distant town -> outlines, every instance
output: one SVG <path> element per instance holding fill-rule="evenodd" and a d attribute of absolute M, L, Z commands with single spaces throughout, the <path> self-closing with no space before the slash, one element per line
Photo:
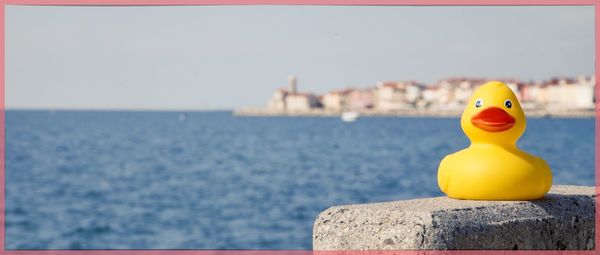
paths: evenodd
<path fill-rule="evenodd" d="M 593 117 L 595 104 L 595 75 L 591 76 L 569 77 L 554 78 L 539 82 L 526 82 L 513 79 L 496 79 L 468 78 L 464 77 L 443 79 L 434 84 L 427 85 L 416 81 L 391 81 L 379 82 L 367 88 L 348 88 L 331 91 L 322 95 L 318 95 L 310 92 L 300 92 L 298 88 L 298 79 L 294 76 L 290 76 L 286 87 L 276 89 L 267 104 L 266 108 L 255 109 L 247 108 L 236 110 L 235 115 L 289 115 L 293 116 L 302 115 L 332 116 L 339 115 L 345 112 L 354 112 L 363 115 L 440 116 L 458 116 L 463 110 L 468 99 L 476 88 L 491 80 L 498 80 L 507 84 L 515 93 L 528 116 L 558 116 Z"/>

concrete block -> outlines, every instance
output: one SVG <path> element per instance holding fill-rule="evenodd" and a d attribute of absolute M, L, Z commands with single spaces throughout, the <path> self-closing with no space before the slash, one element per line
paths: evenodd
<path fill-rule="evenodd" d="M 543 199 L 532 201 L 476 201 L 458 200 L 442 197 L 367 204 L 334 206 L 320 213 L 315 222 L 313 229 L 313 250 L 387 250 L 424 249 L 428 250 L 449 249 L 547 249 L 555 250 L 594 249 L 594 235 L 595 187 L 555 185 Z"/>

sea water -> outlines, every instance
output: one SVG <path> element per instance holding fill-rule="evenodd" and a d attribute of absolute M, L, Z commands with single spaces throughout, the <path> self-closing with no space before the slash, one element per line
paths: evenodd
<path fill-rule="evenodd" d="M 364 117 L 353 123 L 344 123 L 338 118 L 312 117 L 235 117 L 229 112 L 206 112 L 188 113 L 185 119 L 177 112 L 26 111 L 7 111 L 6 116 L 6 249 L 311 249 L 313 222 L 318 213 L 333 205 L 387 201 L 444 195 L 438 190 L 436 176 L 439 162 L 446 155 L 466 147 L 469 142 L 462 132 L 457 118 Z M 594 119 L 531 119 L 518 145 L 525 150 L 545 158 L 553 170 L 555 184 L 594 185 Z"/>

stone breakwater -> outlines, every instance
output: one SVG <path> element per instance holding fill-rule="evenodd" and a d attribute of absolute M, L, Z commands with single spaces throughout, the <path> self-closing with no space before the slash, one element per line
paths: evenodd
<path fill-rule="evenodd" d="M 313 250 L 403 250 L 476 249 L 506 249 L 593 250 L 595 241 L 594 235 L 595 187 L 555 185 L 544 198 L 533 201 L 476 201 L 458 200 L 442 197 L 368 204 L 334 206 L 322 212 L 316 219 L 313 229 Z"/>
<path fill-rule="evenodd" d="M 337 117 L 343 113 L 339 111 L 333 111 L 321 109 L 316 109 L 305 111 L 276 111 L 258 108 L 244 108 L 236 110 L 232 113 L 236 116 L 305 116 L 328 117 Z M 418 117 L 460 117 L 462 113 L 462 110 L 443 110 L 421 109 L 413 110 L 384 111 L 366 110 L 357 111 L 362 116 L 386 116 L 409 117 L 413 116 Z M 595 117 L 595 110 L 557 110 L 553 111 L 541 110 L 525 110 L 527 117 L 546 117 L 569 118 L 591 118 Z"/>

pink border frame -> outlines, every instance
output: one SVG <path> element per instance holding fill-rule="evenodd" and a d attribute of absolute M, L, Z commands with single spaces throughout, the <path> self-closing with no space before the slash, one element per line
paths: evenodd
<path fill-rule="evenodd" d="M 420 5 L 424 6 L 431 5 L 590 5 L 595 7 L 595 62 L 596 84 L 598 84 L 599 67 L 597 62 L 600 57 L 599 48 L 600 28 L 598 20 L 600 0 L 460 0 L 376 0 L 372 1 L 364 0 L 226 0 L 222 1 L 214 0 L 94 0 L 0 0 L 0 60 L 0 131 L 0 250 L 0 254 L 22 255 L 45 254 L 78 254 L 99 255 L 122 254 L 145 254 L 156 255 L 160 254 L 201 255 L 306 255 L 314 254 L 319 255 L 372 255 L 411 254 L 513 254 L 596 254 L 596 250 L 588 251 L 486 251 L 471 250 L 438 251 L 430 250 L 408 251 L 321 251 L 299 250 L 5 250 L 5 111 L 5 5 L 104 5 L 125 6 L 131 5 L 142 6 L 169 5 Z M 597 117 L 600 113 L 599 105 L 600 100 L 596 100 L 595 139 L 595 166 L 596 194 L 600 194 L 598 164 L 600 160 L 597 147 L 599 142 L 600 122 Z M 600 227 L 600 198 L 596 196 L 595 227 L 597 231 Z M 600 237 L 596 230 L 595 241 L 595 250 L 600 243 Z M 600 98 L 600 90 L 596 89 L 596 98 Z"/>

